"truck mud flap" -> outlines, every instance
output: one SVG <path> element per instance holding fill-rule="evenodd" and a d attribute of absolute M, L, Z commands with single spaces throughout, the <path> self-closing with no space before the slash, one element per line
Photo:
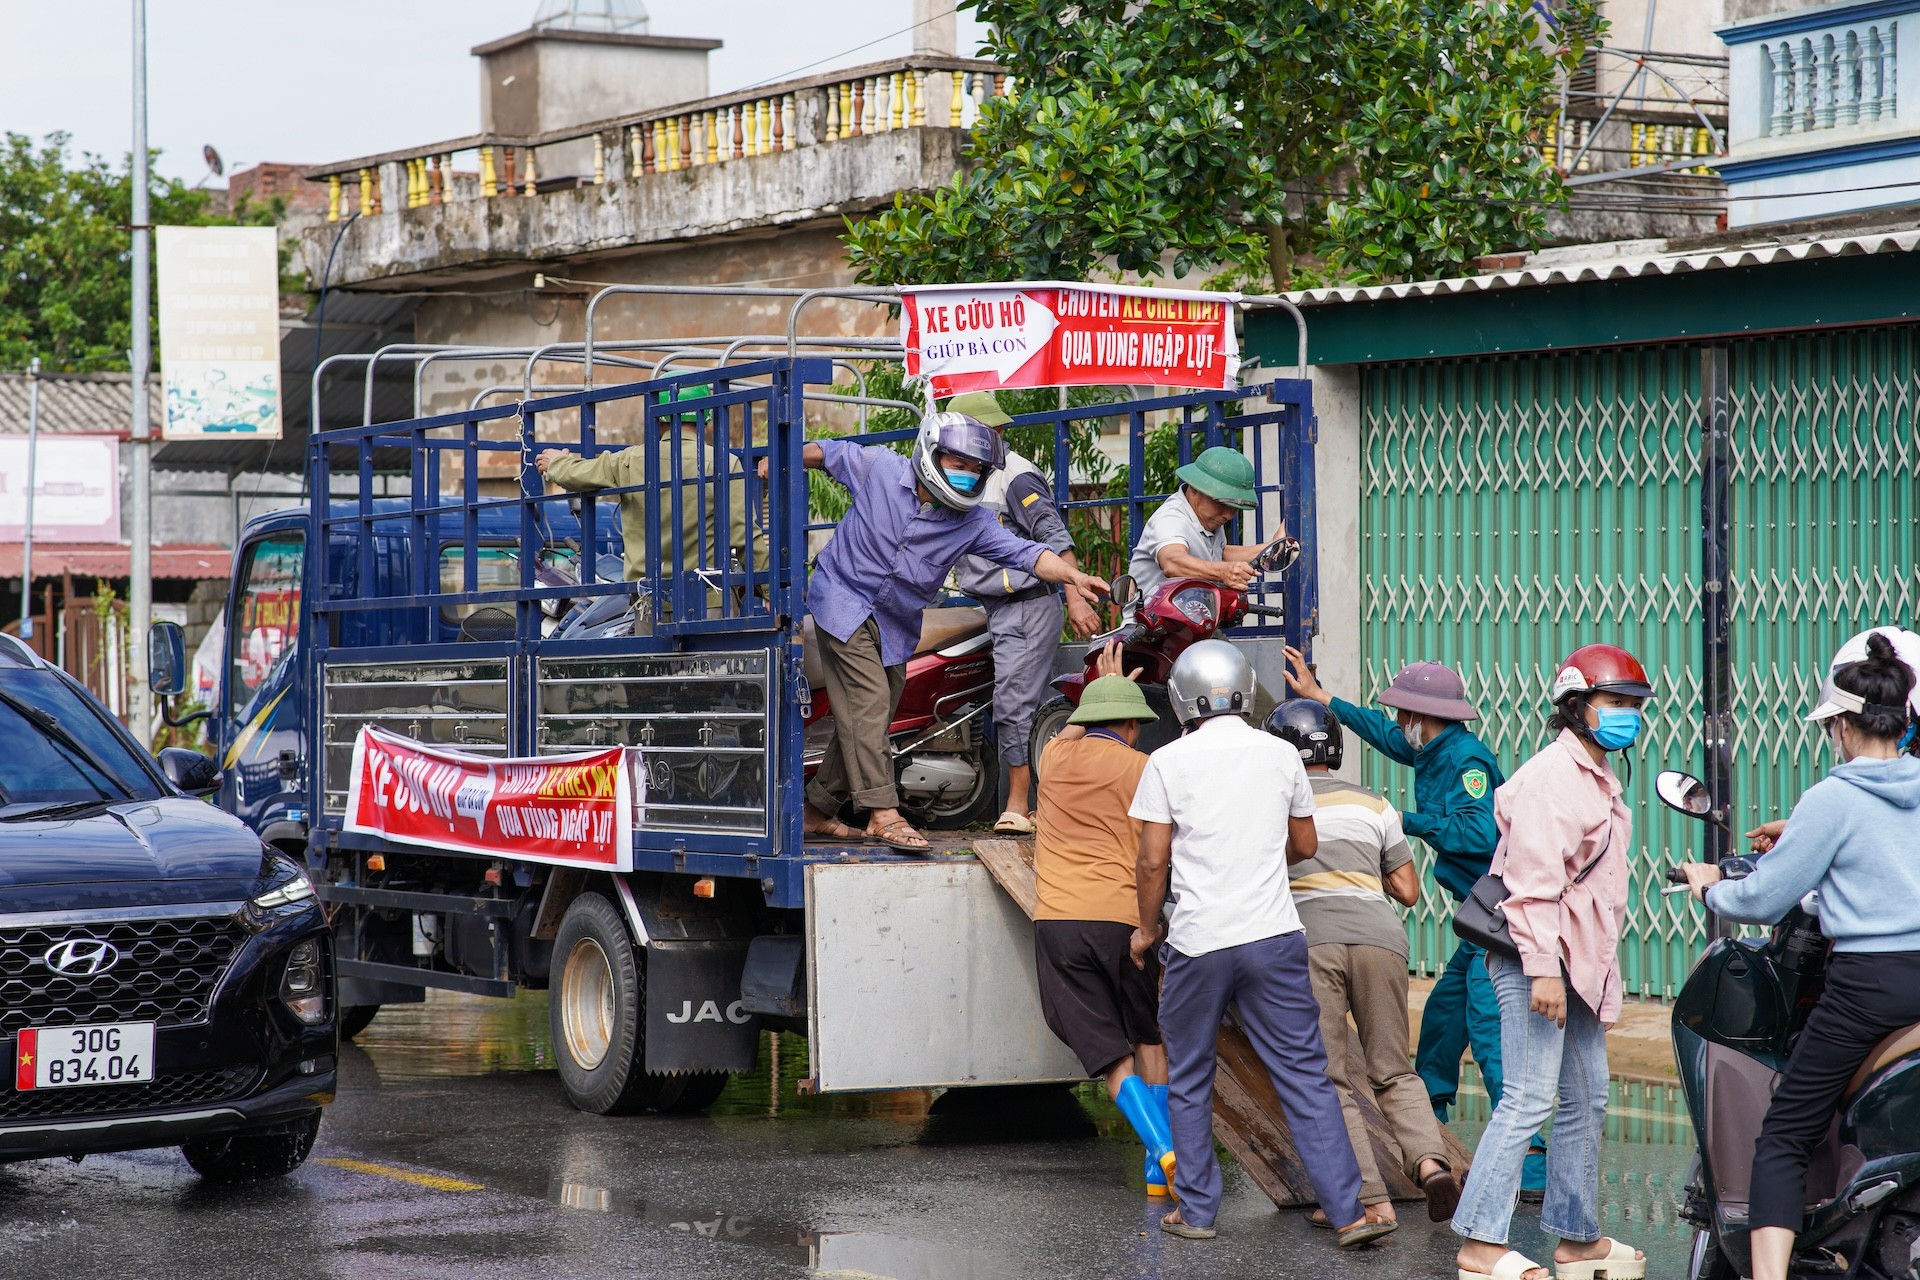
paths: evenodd
<path fill-rule="evenodd" d="M 749 944 L 742 939 L 722 941 L 654 941 L 646 947 L 645 1067 L 649 1073 L 670 1074 L 697 1071 L 745 1072 L 756 1065 L 761 1020 L 744 1009 L 739 992 Z"/>

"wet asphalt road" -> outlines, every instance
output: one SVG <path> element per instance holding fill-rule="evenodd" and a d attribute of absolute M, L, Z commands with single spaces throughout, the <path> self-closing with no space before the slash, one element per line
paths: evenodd
<path fill-rule="evenodd" d="M 1025 1098 L 903 1094 L 802 1100 L 793 1089 L 803 1045 L 789 1036 L 781 1046 L 785 1069 L 737 1079 L 709 1117 L 600 1119 L 570 1109 L 547 1062 L 545 999 L 525 996 L 511 1003 L 454 998 L 387 1012 L 343 1055 L 341 1099 L 328 1113 L 313 1160 L 287 1180 L 246 1189 L 203 1186 L 172 1150 L 0 1167 L 0 1276 L 177 1278 L 406 1277 L 649 1277 L 880 1276 L 911 1280 L 1287 1277 L 1452 1280 L 1454 1237 L 1415 1204 L 1401 1205 L 1402 1230 L 1381 1248 L 1344 1256 L 1293 1212 L 1278 1212 L 1231 1163 L 1217 1241 L 1181 1242 L 1153 1229 L 1162 1204 L 1141 1195 L 1139 1150 L 1104 1099 L 1058 1091 Z M 1682 1142 L 1609 1142 L 1603 1175 L 1604 1229 L 1648 1250 L 1650 1278 L 1682 1276 L 1689 1231 L 1672 1213 L 1691 1150 Z M 1515 1246 L 1544 1257 L 1535 1217 L 1525 1211 L 1516 1222 Z"/>

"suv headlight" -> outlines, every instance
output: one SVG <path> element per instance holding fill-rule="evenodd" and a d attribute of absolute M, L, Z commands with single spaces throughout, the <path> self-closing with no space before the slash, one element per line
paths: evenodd
<path fill-rule="evenodd" d="M 255 908 L 269 910 L 309 900 L 316 896 L 313 884 L 302 869 L 286 859 L 275 859 L 275 875 L 270 887 L 266 891 L 252 899 L 251 903 Z"/>
<path fill-rule="evenodd" d="M 280 988 L 280 998 L 295 1015 L 308 1025 L 323 1021 L 327 1013 L 324 973 L 319 944 L 310 939 L 296 944 L 289 953 Z"/>

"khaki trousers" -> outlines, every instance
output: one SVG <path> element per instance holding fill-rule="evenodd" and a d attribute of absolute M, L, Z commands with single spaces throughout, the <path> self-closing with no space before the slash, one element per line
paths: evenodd
<path fill-rule="evenodd" d="M 898 801 L 888 731 L 904 682 L 904 665 L 884 666 L 877 622 L 869 617 L 844 644 L 819 627 L 814 634 L 833 718 L 833 731 L 820 766 L 806 790 L 806 801 L 823 814 L 836 818 L 849 797 L 857 807 L 868 810 L 897 808 Z"/>
<path fill-rule="evenodd" d="M 1406 956 L 1387 948 L 1367 945 L 1315 944 L 1308 949 L 1312 988 L 1320 1009 L 1320 1026 L 1328 1061 L 1327 1074 L 1340 1096 L 1342 1112 L 1362 1175 L 1361 1202 L 1370 1205 L 1390 1200 L 1375 1159 L 1369 1133 L 1352 1095 L 1355 1066 L 1364 1066 L 1366 1080 L 1400 1150 L 1405 1171 L 1417 1183 L 1419 1162 L 1430 1158 L 1446 1163 L 1438 1125 L 1424 1085 L 1411 1066 L 1408 1015 L 1408 966 Z M 1365 1062 L 1356 1065 L 1350 1061 L 1347 1021 L 1351 1012 Z"/>

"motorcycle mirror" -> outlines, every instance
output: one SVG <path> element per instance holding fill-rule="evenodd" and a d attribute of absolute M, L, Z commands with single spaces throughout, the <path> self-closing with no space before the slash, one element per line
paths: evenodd
<path fill-rule="evenodd" d="M 1687 816 L 1705 818 L 1710 817 L 1712 812 L 1711 796 L 1704 782 L 1690 774 L 1675 770 L 1663 770 L 1656 776 L 1656 792 L 1659 799 L 1669 807 Z"/>
<path fill-rule="evenodd" d="M 1276 572 L 1285 574 L 1301 557 L 1300 543 L 1295 539 L 1283 537 L 1272 542 L 1255 557 L 1253 564 L 1256 572 L 1262 575 Z"/>
<path fill-rule="evenodd" d="M 1110 600 L 1116 607 L 1125 608 L 1139 598 L 1140 591 L 1137 582 L 1130 574 L 1122 573 L 1113 578 L 1110 584 Z"/>

